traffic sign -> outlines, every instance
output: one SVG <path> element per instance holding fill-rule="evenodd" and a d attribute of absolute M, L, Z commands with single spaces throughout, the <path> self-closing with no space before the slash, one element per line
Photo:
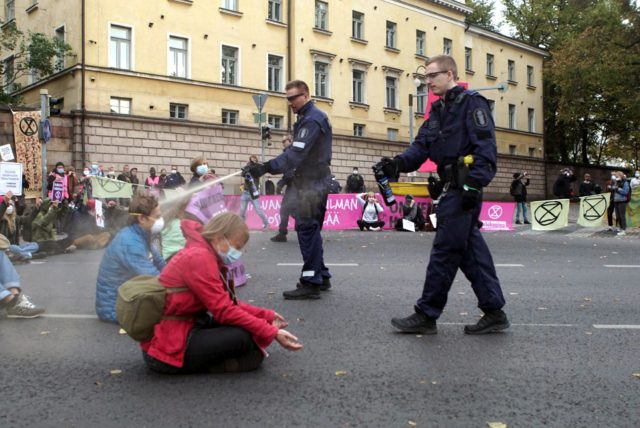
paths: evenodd
<path fill-rule="evenodd" d="M 42 129 L 43 139 L 45 143 L 49 142 L 52 136 L 52 134 L 50 122 L 47 118 L 43 123 L 42 125 Z"/>
<path fill-rule="evenodd" d="M 266 122 L 267 116 L 266 112 L 262 112 L 264 113 L 253 113 L 254 119 L 254 123 L 261 123 Z"/>
<path fill-rule="evenodd" d="M 262 94 L 254 95 L 252 97 L 258 109 L 260 113 L 261 112 L 266 102 L 268 95 L 265 93 L 260 93 Z"/>

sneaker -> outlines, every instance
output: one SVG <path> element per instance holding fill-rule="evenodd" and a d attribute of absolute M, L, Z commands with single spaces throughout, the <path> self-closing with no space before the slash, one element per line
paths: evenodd
<path fill-rule="evenodd" d="M 526 221 L 525 219 L 524 224 L 530 225 L 528 224 L 532 224 L 527 220 Z"/>
<path fill-rule="evenodd" d="M 404 333 L 437 334 L 437 329 L 436 320 L 425 315 L 418 307 L 414 307 L 415 313 L 405 318 L 392 318 L 391 323 L 393 326 Z"/>
<path fill-rule="evenodd" d="M 626 234 L 627 233 L 623 230 L 620 230 L 617 234 L 617 236 L 625 236 Z"/>
<path fill-rule="evenodd" d="M 283 297 L 287 300 L 301 300 L 320 299 L 320 286 L 312 284 L 304 283 L 298 283 L 295 290 L 287 291 L 283 292 Z"/>
<path fill-rule="evenodd" d="M 32 259 L 40 259 L 48 257 L 46 252 L 38 251 L 40 252 L 32 253 Z"/>
<path fill-rule="evenodd" d="M 373 231 L 379 231 L 381 230 L 380 227 L 371 227 L 370 230 Z"/>
<path fill-rule="evenodd" d="M 269 223 L 264 223 L 266 224 L 263 224 L 262 230 L 268 230 L 269 228 Z"/>
<path fill-rule="evenodd" d="M 274 236 L 271 238 L 269 239 L 273 242 L 287 242 L 287 236 L 286 234 L 278 233 L 278 234 Z"/>
<path fill-rule="evenodd" d="M 523 224 L 518 220 L 514 223 L 517 224 Z"/>
<path fill-rule="evenodd" d="M 509 328 L 510 324 L 504 311 L 500 310 L 496 310 L 494 311 L 486 312 L 480 320 L 474 325 L 465 325 L 464 330 L 464 334 L 484 334 L 502 331 Z"/>
<path fill-rule="evenodd" d="M 36 306 L 30 301 L 28 297 L 21 293 L 14 298 L 16 302 L 6 310 L 8 318 L 35 318 L 39 316 L 46 311 L 45 309 Z"/>

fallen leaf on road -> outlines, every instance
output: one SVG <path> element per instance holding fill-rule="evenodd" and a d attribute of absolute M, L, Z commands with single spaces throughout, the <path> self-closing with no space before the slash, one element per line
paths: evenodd
<path fill-rule="evenodd" d="M 487 422 L 488 427 L 491 428 L 507 428 L 507 424 L 500 422 Z"/>
<path fill-rule="evenodd" d="M 458 292 L 459 295 L 463 295 L 466 293 L 464 292 Z"/>
<path fill-rule="evenodd" d="M 337 376 L 344 376 L 348 373 L 345 371 L 336 371 L 335 374 Z"/>
<path fill-rule="evenodd" d="M 431 381 L 431 384 L 436 385 L 438 384 L 438 381 Z"/>
<path fill-rule="evenodd" d="M 508 294 L 513 295 L 518 295 L 518 293 L 516 292 L 511 292 Z"/>
<path fill-rule="evenodd" d="M 382 270 L 386 269 L 382 266 L 379 268 Z"/>
<path fill-rule="evenodd" d="M 633 373 L 632 375 L 635 377 L 640 379 L 640 373 Z"/>
<path fill-rule="evenodd" d="M 112 369 L 110 372 L 111 375 L 120 375 L 122 372 L 122 370 L 118 369 Z"/>
<path fill-rule="evenodd" d="M 536 309 L 541 310 L 547 310 L 547 308 L 545 307 L 539 307 Z"/>
<path fill-rule="evenodd" d="M 465 316 L 469 314 L 466 312 L 461 312 L 460 314 L 461 316 Z"/>
<path fill-rule="evenodd" d="M 119 330 L 119 334 L 121 335 L 125 335 L 127 334 L 125 330 L 121 328 Z"/>
<path fill-rule="evenodd" d="M 422 384 L 426 384 L 428 382 L 426 380 L 422 380 L 418 383 Z"/>
<path fill-rule="evenodd" d="M 414 421 L 410 420 L 407 422 L 409 426 L 413 426 L 413 427 L 417 426 L 417 423 Z"/>
<path fill-rule="evenodd" d="M 585 334 L 588 335 L 592 335 L 593 333 L 589 331 L 586 331 Z"/>
<path fill-rule="evenodd" d="M 101 386 L 102 384 L 103 383 L 99 381 L 95 381 L 94 384 L 97 386 Z"/>
<path fill-rule="evenodd" d="M 416 337 L 419 338 L 424 337 L 422 335 L 418 334 L 417 333 Z"/>
<path fill-rule="evenodd" d="M 271 292 L 267 292 L 268 295 L 273 295 L 276 293 L 272 291 Z"/>
<path fill-rule="evenodd" d="M 47 335 L 51 332 L 49 331 L 43 331 L 39 333 L 41 334 L 39 335 Z"/>
<path fill-rule="evenodd" d="M 591 302 L 592 300 L 593 299 L 589 297 L 585 297 L 584 300 L 584 301 Z"/>

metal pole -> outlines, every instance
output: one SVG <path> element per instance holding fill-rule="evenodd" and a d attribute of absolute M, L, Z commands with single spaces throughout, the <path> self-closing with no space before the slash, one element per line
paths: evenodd
<path fill-rule="evenodd" d="M 409 93 L 408 97 L 409 113 L 409 130 L 410 136 L 409 140 L 410 144 L 413 142 L 414 136 L 414 124 L 413 103 L 413 95 Z"/>
<path fill-rule="evenodd" d="M 46 144 L 44 140 L 43 130 L 44 128 L 44 123 L 47 119 L 48 91 L 47 89 L 40 89 L 40 98 L 41 108 L 40 110 L 41 116 L 39 134 L 41 145 L 41 152 L 42 174 L 42 197 L 45 198 L 47 197 L 47 175 L 46 152 Z"/>

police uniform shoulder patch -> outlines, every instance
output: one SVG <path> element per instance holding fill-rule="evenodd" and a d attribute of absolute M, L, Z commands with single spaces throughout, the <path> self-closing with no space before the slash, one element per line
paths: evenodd
<path fill-rule="evenodd" d="M 487 114 L 485 110 L 481 108 L 476 108 L 473 112 L 473 117 L 474 123 L 477 127 L 482 128 L 483 128 L 487 127 L 489 122 L 488 119 Z"/>
<path fill-rule="evenodd" d="M 304 139 L 309 133 L 308 129 L 305 127 L 303 127 L 298 133 L 298 138 L 300 139 Z"/>

